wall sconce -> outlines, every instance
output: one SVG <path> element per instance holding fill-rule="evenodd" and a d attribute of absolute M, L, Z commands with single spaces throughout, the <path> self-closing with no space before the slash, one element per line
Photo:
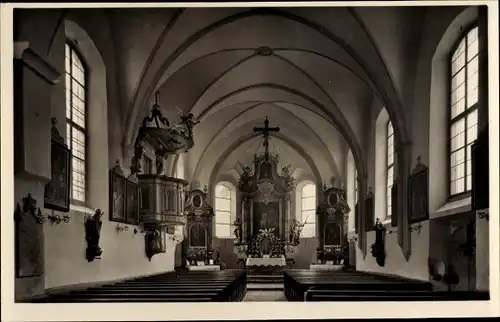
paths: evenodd
<path fill-rule="evenodd" d="M 478 215 L 479 219 L 487 219 L 485 220 L 489 221 L 489 211 L 482 211 L 478 212 Z"/>
<path fill-rule="evenodd" d="M 62 221 L 63 223 L 67 223 L 70 221 L 70 217 L 67 215 L 62 216 L 62 217 L 59 215 L 54 213 L 54 211 L 52 211 L 51 214 L 45 216 L 50 221 L 52 225 L 59 225 Z"/>
<path fill-rule="evenodd" d="M 409 231 L 411 232 L 416 231 L 419 235 L 423 226 L 419 221 L 416 225 L 412 226 L 409 227 Z"/>
<path fill-rule="evenodd" d="M 128 226 L 117 224 L 116 228 L 116 232 L 119 233 L 123 232 L 128 231 L 129 227 L 128 229 Z"/>
<path fill-rule="evenodd" d="M 54 225 L 58 225 L 62 222 L 67 223 L 70 221 L 70 217 L 67 215 L 61 216 L 57 214 L 52 210 L 51 214 L 43 214 L 40 209 L 37 205 L 37 201 L 33 198 L 31 194 L 29 194 L 23 198 L 23 204 L 22 209 L 18 203 L 18 208 L 16 211 L 17 215 L 14 216 L 20 216 L 20 212 L 31 214 L 35 219 L 38 224 L 44 224 L 48 220 Z"/>

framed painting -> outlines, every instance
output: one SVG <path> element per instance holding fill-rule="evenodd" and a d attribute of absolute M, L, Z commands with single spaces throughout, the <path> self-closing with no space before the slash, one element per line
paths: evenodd
<path fill-rule="evenodd" d="M 140 205 L 139 201 L 140 195 L 140 189 L 139 185 L 134 182 L 127 180 L 126 183 L 126 216 L 125 221 L 129 224 L 135 225 L 139 224 L 139 217 Z"/>
<path fill-rule="evenodd" d="M 428 202 L 428 168 L 426 167 L 414 172 L 409 178 L 408 183 L 408 224 L 413 224 L 419 222 L 424 221 L 429 219 Z"/>
<path fill-rule="evenodd" d="M 109 219 L 110 221 L 126 223 L 126 191 L 127 179 L 121 175 L 112 170 L 111 170 L 109 175 L 110 189 L 110 202 Z"/>
<path fill-rule="evenodd" d="M 69 212 L 70 204 L 70 191 L 71 169 L 71 151 L 65 144 L 52 140 L 51 145 L 51 180 L 45 185 L 44 200 L 44 208 L 64 212 Z"/>
<path fill-rule="evenodd" d="M 363 201 L 365 202 L 365 215 L 366 213 L 365 219 L 366 217 L 365 226 L 365 231 L 370 231 L 374 230 L 375 223 L 374 212 L 374 199 L 373 194 Z"/>

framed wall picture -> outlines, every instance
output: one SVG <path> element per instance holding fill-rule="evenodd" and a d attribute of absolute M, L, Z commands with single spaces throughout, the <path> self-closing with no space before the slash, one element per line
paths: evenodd
<path fill-rule="evenodd" d="M 126 195 L 127 179 L 123 176 L 115 171 L 111 170 L 109 175 L 110 189 L 110 210 L 109 219 L 110 221 L 126 223 Z"/>
<path fill-rule="evenodd" d="M 365 225 L 365 231 L 370 231 L 374 230 L 375 223 L 374 208 L 374 198 L 373 194 L 369 194 L 367 198 L 364 202 L 365 202 L 365 220 L 366 218 Z"/>
<path fill-rule="evenodd" d="M 140 205 L 139 201 L 140 195 L 140 188 L 138 184 L 134 182 L 127 180 L 126 183 L 126 216 L 125 221 L 129 224 L 135 225 L 139 224 L 139 217 Z"/>
<path fill-rule="evenodd" d="M 413 224 L 419 222 L 424 221 L 429 219 L 428 202 L 428 168 L 421 163 L 419 158 L 416 166 L 408 180 L 408 224 Z"/>
<path fill-rule="evenodd" d="M 44 200 L 44 208 L 65 212 L 69 212 L 70 204 L 70 191 L 71 169 L 71 151 L 65 144 L 54 140 L 51 141 L 51 180 L 45 185 Z"/>

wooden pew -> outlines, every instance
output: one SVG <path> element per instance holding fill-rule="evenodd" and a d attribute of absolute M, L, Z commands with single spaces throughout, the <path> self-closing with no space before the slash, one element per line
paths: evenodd
<path fill-rule="evenodd" d="M 413 280 L 396 277 L 358 272 L 326 271 L 296 270 L 287 270 L 284 275 L 285 291 L 286 298 L 290 301 L 305 301 L 306 292 L 312 289 L 317 290 L 346 291 L 344 290 L 371 291 L 432 291 L 432 285 L 427 282 Z"/>
<path fill-rule="evenodd" d="M 71 302 L 198 302 L 221 301 L 241 301 L 245 295 L 247 287 L 247 273 L 243 270 L 226 270 L 222 271 L 199 272 L 176 275 L 170 273 L 131 279 L 115 283 L 106 284 L 99 287 L 91 287 L 87 289 L 60 294 L 53 294 L 47 297 L 44 302 L 66 303 Z"/>
<path fill-rule="evenodd" d="M 346 290 L 342 291 L 316 290 L 309 290 L 306 294 L 305 301 L 454 301 L 489 300 L 489 296 L 488 292 L 481 292 L 455 291 L 451 292 L 441 291 L 438 292 L 434 291 L 355 291 Z"/>

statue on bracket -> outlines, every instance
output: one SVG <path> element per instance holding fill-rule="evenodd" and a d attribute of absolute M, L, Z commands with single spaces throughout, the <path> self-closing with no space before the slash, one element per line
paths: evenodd
<path fill-rule="evenodd" d="M 86 241 L 87 241 L 86 257 L 88 262 L 92 262 L 95 258 L 99 259 L 103 251 L 99 246 L 100 234 L 102 226 L 102 221 L 101 219 L 104 213 L 99 209 L 97 209 L 94 215 L 86 219 L 85 224 Z"/>
<path fill-rule="evenodd" d="M 374 229 L 376 235 L 375 239 L 375 243 L 371 247 L 371 252 L 372 256 L 376 259 L 377 264 L 382 267 L 386 266 L 385 265 L 386 252 L 385 251 L 385 242 L 386 230 L 384 226 L 381 221 L 377 217 Z"/>

